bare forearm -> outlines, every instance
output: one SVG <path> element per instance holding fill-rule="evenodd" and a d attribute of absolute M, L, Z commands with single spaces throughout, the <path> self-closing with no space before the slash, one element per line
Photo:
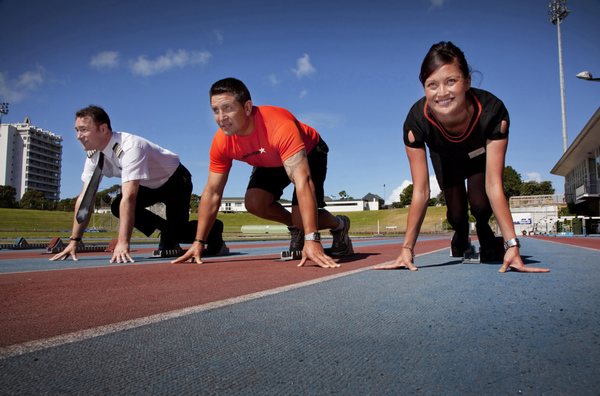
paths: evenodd
<path fill-rule="evenodd" d="M 508 204 L 501 186 L 499 185 L 491 185 L 486 188 L 488 197 L 494 214 L 499 225 L 502 233 L 505 240 L 515 238 L 516 234 L 514 229 L 514 225 Z"/>
<path fill-rule="evenodd" d="M 124 242 L 129 243 L 131 239 L 132 232 L 134 227 L 135 215 L 135 209 L 136 201 L 135 197 L 123 197 L 121 201 L 119 209 L 120 213 L 119 228 L 118 238 L 119 242 Z"/>
<path fill-rule="evenodd" d="M 199 207 L 198 214 L 198 226 L 196 235 L 196 239 L 206 240 L 213 225 L 216 219 L 221 202 L 221 195 L 214 193 L 208 193 L 205 191 L 202 196 Z"/>
<path fill-rule="evenodd" d="M 315 192 L 314 185 L 311 179 L 307 177 L 308 180 L 304 180 L 300 181 L 295 184 L 298 201 L 304 232 L 308 234 L 319 231 L 318 222 L 318 209 L 315 198 Z"/>
<path fill-rule="evenodd" d="M 422 191 L 420 192 L 414 191 L 408 215 L 406 235 L 403 244 L 406 246 L 413 247 L 416 243 L 426 212 L 429 199 L 429 191 Z"/>

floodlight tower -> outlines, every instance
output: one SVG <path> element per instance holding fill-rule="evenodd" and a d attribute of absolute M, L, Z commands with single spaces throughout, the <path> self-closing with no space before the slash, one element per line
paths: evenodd
<path fill-rule="evenodd" d="M 9 103 L 4 103 L 4 102 L 0 104 L 0 123 L 1 125 L 2 116 L 8 114 L 9 111 L 8 108 Z"/>
<path fill-rule="evenodd" d="M 553 24 L 557 26 L 558 32 L 559 61 L 560 75 L 561 102 L 562 116 L 563 144 L 563 149 L 566 153 L 568 146 L 565 103 L 564 78 L 562 59 L 562 53 L 561 36 L 560 25 L 570 12 L 566 7 L 566 0 L 553 0 L 549 5 L 550 10 L 547 11 L 550 16 L 549 19 Z"/>

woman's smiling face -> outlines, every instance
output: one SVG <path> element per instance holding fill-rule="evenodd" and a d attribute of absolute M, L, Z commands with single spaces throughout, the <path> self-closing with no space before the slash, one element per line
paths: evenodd
<path fill-rule="evenodd" d="M 440 67 L 428 77 L 424 84 L 425 94 L 430 108 L 436 116 L 452 116 L 457 114 L 464 110 L 468 105 L 466 98 L 466 93 L 470 88 L 470 84 L 471 80 L 470 76 L 464 76 L 460 69 L 453 63 L 448 63 Z"/>

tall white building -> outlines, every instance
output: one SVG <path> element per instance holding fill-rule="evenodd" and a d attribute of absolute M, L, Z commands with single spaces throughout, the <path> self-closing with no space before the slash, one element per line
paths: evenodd
<path fill-rule="evenodd" d="M 60 201 L 61 166 L 62 156 L 62 136 L 31 125 L 29 117 L 22 123 L 12 124 L 1 124 L 0 129 L 0 185 L 10 185 L 16 188 L 16 201 L 20 200 L 24 193 L 30 190 L 37 190 L 43 192 L 47 200 Z"/>

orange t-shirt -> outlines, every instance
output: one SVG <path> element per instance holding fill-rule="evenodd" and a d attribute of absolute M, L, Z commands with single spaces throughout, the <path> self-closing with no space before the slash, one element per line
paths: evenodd
<path fill-rule="evenodd" d="M 253 166 L 270 168 L 283 166 L 283 162 L 304 148 L 308 154 L 318 143 L 320 138 L 316 130 L 299 122 L 287 109 L 269 106 L 255 106 L 252 111 L 255 118 L 255 127 L 251 134 L 244 136 L 226 136 L 220 128 L 213 139 L 210 151 L 210 162 L 209 171 L 217 173 L 225 173 L 230 170 L 234 159 L 240 161 L 245 162 Z"/>

